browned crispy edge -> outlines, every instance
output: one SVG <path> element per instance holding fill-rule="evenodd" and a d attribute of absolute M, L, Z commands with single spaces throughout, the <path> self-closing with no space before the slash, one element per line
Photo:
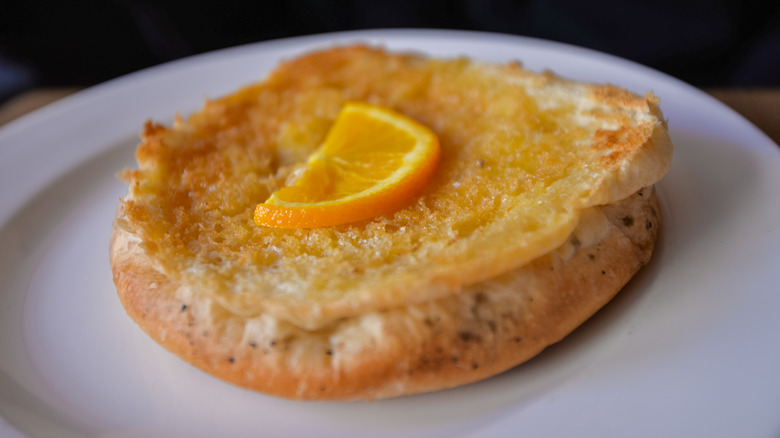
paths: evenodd
<path fill-rule="evenodd" d="M 155 341 L 201 370 L 237 385 L 286 398 L 316 400 L 367 400 L 432 391 L 478 381 L 517 366 L 567 335 L 610 301 L 651 257 L 660 223 L 658 200 L 651 186 L 615 204 L 596 208 L 609 231 L 601 241 L 584 246 L 578 237 L 591 231 L 578 228 L 560 249 L 490 282 L 466 288 L 461 294 L 408 309 L 388 309 L 366 317 L 381 320 L 381 336 L 358 348 L 334 341 L 340 331 L 360 332 L 361 317 L 348 318 L 318 332 L 309 332 L 278 321 L 279 333 L 259 334 L 246 329 L 253 318 L 231 315 L 197 293 L 182 301 L 175 292 L 180 286 L 155 269 L 126 232 L 115 226 L 111 244 L 111 263 L 120 300 L 131 318 Z"/>

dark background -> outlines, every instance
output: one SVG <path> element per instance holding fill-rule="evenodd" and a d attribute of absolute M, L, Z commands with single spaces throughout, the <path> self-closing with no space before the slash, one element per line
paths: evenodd
<path fill-rule="evenodd" d="M 437 28 L 491 31 L 550 39 L 592 48 L 627 58 L 671 74 L 698 87 L 733 87 L 750 88 L 780 85 L 780 2 L 774 0 L 759 2 L 720 0 L 704 2 L 656 0 L 652 1 L 431 0 L 360 1 L 356 0 L 196 1 L 107 0 L 103 1 L 0 0 L 0 102 L 32 87 L 87 86 L 166 61 L 235 45 L 297 35 L 368 28 Z"/>

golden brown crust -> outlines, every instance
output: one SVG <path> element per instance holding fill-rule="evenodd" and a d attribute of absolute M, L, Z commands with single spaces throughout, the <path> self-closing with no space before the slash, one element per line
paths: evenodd
<path fill-rule="evenodd" d="M 242 316 L 227 312 L 214 301 L 159 273 L 133 236 L 115 224 L 111 245 L 111 262 L 120 299 L 128 313 L 154 340 L 196 367 L 232 383 L 282 397 L 297 399 L 367 400 L 424 392 L 470 383 L 500 373 L 523 362 L 564 337 L 607 303 L 651 256 L 660 222 L 659 206 L 651 186 L 617 203 L 585 210 L 577 227 L 563 246 L 525 266 L 436 301 L 348 317 L 319 330 L 307 331 L 268 315 Z"/>

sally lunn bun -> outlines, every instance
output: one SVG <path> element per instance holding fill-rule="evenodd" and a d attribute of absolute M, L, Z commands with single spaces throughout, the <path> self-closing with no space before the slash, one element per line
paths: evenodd
<path fill-rule="evenodd" d="M 481 380 L 518 365 L 564 337 L 606 304 L 650 258 L 661 220 L 654 187 L 669 167 L 673 148 L 655 96 L 640 97 L 615 87 L 583 84 L 524 70 L 516 64 L 492 65 L 462 59 L 442 60 L 357 46 L 318 51 L 284 63 L 264 81 L 208 103 L 202 110 L 170 128 L 148 123 L 137 153 L 139 168 L 122 174 L 130 187 L 117 212 L 111 246 L 111 262 L 119 297 L 131 318 L 157 342 L 196 367 L 234 384 L 281 397 L 314 400 L 369 400 L 438 390 Z M 283 184 L 318 145 L 341 106 L 354 99 L 390 107 L 429 126 L 440 137 L 443 159 L 431 184 L 409 206 L 397 212 L 361 222 L 310 230 L 285 230 L 256 227 L 250 218 L 254 206 Z"/>

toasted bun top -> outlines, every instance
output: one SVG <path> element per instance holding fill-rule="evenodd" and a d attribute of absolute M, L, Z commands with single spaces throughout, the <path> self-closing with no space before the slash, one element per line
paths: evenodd
<path fill-rule="evenodd" d="M 202 110 L 168 128 L 148 123 L 137 153 L 139 169 L 123 173 L 131 189 L 120 205 L 117 225 L 134 235 L 162 273 L 216 299 L 227 311 L 240 315 L 265 313 L 307 329 L 322 327 L 339 318 L 391 307 L 437 299 L 527 263 L 561 245 L 576 226 L 583 208 L 615 202 L 659 180 L 669 168 L 673 149 L 655 96 L 641 97 L 608 85 L 583 85 L 548 74 L 529 73 L 516 64 L 492 65 L 462 59 L 438 60 L 357 46 L 313 53 L 284 63 L 265 80 L 224 98 L 207 102 Z M 293 230 L 257 227 L 252 220 L 253 208 L 291 178 L 321 142 L 343 104 L 352 99 L 390 107 L 429 126 L 440 138 L 443 158 L 432 181 L 419 197 L 399 211 L 357 223 L 307 230 Z"/>

